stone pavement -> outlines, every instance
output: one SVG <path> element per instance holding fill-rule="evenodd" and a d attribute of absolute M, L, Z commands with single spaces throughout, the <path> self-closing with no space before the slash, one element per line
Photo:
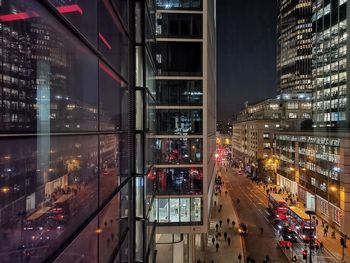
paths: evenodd
<path fill-rule="evenodd" d="M 225 194 L 226 188 L 224 184 L 221 188 L 221 194 L 219 193 L 213 197 L 213 203 L 211 207 L 210 224 L 207 247 L 204 251 L 199 251 L 199 257 L 202 263 L 211 263 L 212 261 L 215 263 L 229 263 L 244 262 L 244 253 L 242 240 L 238 232 L 239 219 L 236 213 L 231 197 Z M 225 167 L 222 167 L 218 174 L 222 177 L 224 182 L 228 181 L 226 176 Z M 231 240 L 230 247 L 224 237 L 224 232 L 226 232 Z M 216 224 L 219 224 L 220 219 L 222 222 L 222 227 L 219 227 L 218 232 L 216 232 Z M 238 261 L 238 256 L 239 252 L 242 256 L 242 260 Z M 217 253 L 215 245 L 219 243 L 219 248 Z M 215 238 L 215 242 L 213 246 L 212 240 L 213 236 Z M 217 240 L 215 236 L 219 233 L 221 233 Z M 234 229 L 232 226 L 233 219 L 235 222 Z M 222 205 L 221 213 L 219 211 L 220 205 Z M 229 218 L 229 225 L 227 222 L 227 218 Z M 216 206 L 214 203 L 216 200 Z"/>
<path fill-rule="evenodd" d="M 318 225 L 316 228 L 317 241 L 324 243 L 324 248 L 340 262 L 346 262 L 350 262 L 350 240 L 347 241 L 347 248 L 344 249 L 344 254 L 345 256 L 343 261 L 341 260 L 343 259 L 342 254 L 342 248 L 340 244 L 340 234 L 337 230 L 336 233 L 336 237 L 335 239 L 331 237 L 331 234 L 332 230 L 330 226 L 329 229 L 327 237 L 323 237 L 324 230 L 323 232 L 322 220 L 320 217 L 316 216 L 318 220 Z M 299 202 L 298 201 L 297 206 L 303 209 L 305 209 L 303 203 Z M 259 184 L 259 189 L 264 192 L 265 195 L 267 193 L 264 191 L 263 184 Z M 280 186 L 273 185 L 271 184 L 267 187 L 277 187 L 278 190 Z M 327 225 L 327 222 L 325 222 L 325 225 Z"/>

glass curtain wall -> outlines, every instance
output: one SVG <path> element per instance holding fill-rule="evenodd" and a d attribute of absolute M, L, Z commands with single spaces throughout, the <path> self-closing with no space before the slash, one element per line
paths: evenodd
<path fill-rule="evenodd" d="M 129 60 L 134 56 L 130 52 L 132 45 L 129 29 L 129 1 L 112 0 L 108 1 L 66 1 L 2 0 L 0 4 L 0 44 L 1 48 L 0 75 L 0 188 L 0 246 L 1 262 L 83 262 L 87 259 L 91 262 L 135 262 L 129 248 L 131 222 L 128 218 L 133 207 L 130 191 L 130 175 L 129 118 L 130 69 Z"/>

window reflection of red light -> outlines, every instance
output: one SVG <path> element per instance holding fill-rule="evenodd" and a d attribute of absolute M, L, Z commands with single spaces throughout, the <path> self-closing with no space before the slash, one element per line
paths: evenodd
<path fill-rule="evenodd" d="M 30 18 L 37 17 L 40 15 L 36 12 L 32 11 L 28 12 L 23 12 L 11 14 L 3 15 L 0 16 L 0 21 L 2 22 L 6 22 L 20 20 L 28 19 Z M 83 12 L 79 5 L 73 4 L 75 5 L 71 5 L 56 7 L 57 11 L 63 14 L 64 13 L 79 12 L 82 16 Z"/>
<path fill-rule="evenodd" d="M 79 5 L 73 4 L 75 5 L 60 6 L 55 8 L 61 13 L 66 13 L 77 12 L 81 14 L 82 16 L 83 14 L 83 12 Z"/>
<path fill-rule="evenodd" d="M 22 20 L 34 17 L 38 17 L 39 15 L 38 13 L 34 12 L 20 12 L 22 13 L 18 13 L 5 15 L 0 16 L 0 21 L 5 22 L 18 20 Z"/>
<path fill-rule="evenodd" d="M 104 64 L 101 62 L 99 62 L 99 67 L 113 79 L 120 84 L 122 83 L 122 80 L 113 72 Z"/>
<path fill-rule="evenodd" d="M 111 49 L 112 48 L 105 38 L 103 36 L 100 32 L 99 35 L 100 38 L 109 49 Z"/>

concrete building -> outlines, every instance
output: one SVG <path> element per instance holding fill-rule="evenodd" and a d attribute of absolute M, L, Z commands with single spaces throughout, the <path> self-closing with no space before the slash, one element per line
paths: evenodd
<path fill-rule="evenodd" d="M 246 104 L 244 109 L 237 114 L 236 119 L 233 123 L 232 144 L 232 148 L 233 156 L 237 163 L 246 169 L 255 176 L 260 162 L 273 157 L 273 144 L 275 132 L 283 129 L 294 130 L 300 130 L 301 127 L 305 126 L 305 122 L 310 122 L 312 105 L 310 94 L 299 93 L 299 94 L 292 93 L 288 94 L 278 95 L 276 99 L 269 99 L 250 105 Z"/>
<path fill-rule="evenodd" d="M 148 183 L 156 194 L 151 215 L 152 219 L 157 221 L 156 245 L 158 252 L 157 262 L 196 262 L 196 249 L 206 245 L 209 222 L 209 209 L 214 181 L 215 173 L 216 98 L 216 32 L 215 1 L 205 0 L 177 1 L 169 0 L 157 1 L 156 30 L 157 34 L 156 63 L 157 70 L 156 85 L 154 95 L 157 101 L 156 106 L 157 132 L 151 136 L 153 140 L 152 149 L 157 161 L 153 168 L 153 172 L 149 177 Z"/>

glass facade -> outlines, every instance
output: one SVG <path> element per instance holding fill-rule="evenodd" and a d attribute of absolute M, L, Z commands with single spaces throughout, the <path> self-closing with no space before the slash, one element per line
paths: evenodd
<path fill-rule="evenodd" d="M 165 1 L 159 0 L 157 4 L 156 29 L 157 45 L 155 50 L 157 77 L 155 88 L 155 116 L 157 124 L 156 133 L 151 138 L 150 155 L 154 156 L 154 168 L 147 176 L 148 188 L 157 195 L 152 205 L 151 218 L 157 221 L 159 226 L 172 225 L 203 225 L 204 177 L 207 162 L 204 158 L 203 146 L 207 141 L 204 132 L 204 114 L 208 114 L 205 106 L 204 95 L 205 91 L 203 76 L 205 68 L 203 58 L 206 51 L 203 50 L 204 32 L 203 19 L 202 8 L 203 2 L 197 0 Z M 172 11 L 174 8 L 186 12 Z"/>
<path fill-rule="evenodd" d="M 314 114 L 313 118 L 314 122 L 317 127 L 325 127 L 344 126 L 346 121 L 348 121 L 347 110 L 347 17 L 347 1 L 325 1 L 316 1 L 313 7 L 313 28 L 315 33 L 313 36 L 313 51 L 314 57 L 312 70 L 314 77 L 313 81 L 314 93 L 314 101 L 313 108 Z"/>
<path fill-rule="evenodd" d="M 278 0 L 277 35 L 277 86 L 279 93 L 290 92 L 312 92 L 311 76 L 312 46 L 311 40 L 312 36 L 312 24 L 311 20 L 312 12 L 312 0 Z"/>
<path fill-rule="evenodd" d="M 2 0 L 0 4 L 0 110 L 0 192 L 0 246 L 1 262 L 63 262 L 67 261 L 112 262 L 143 262 L 153 257 L 152 242 L 154 231 L 148 230 L 147 215 L 137 213 L 145 204 L 144 180 L 146 164 L 152 162 L 150 156 L 144 153 L 145 137 L 140 140 L 138 136 L 145 130 L 153 131 L 156 116 L 151 108 L 152 93 L 155 89 L 154 74 L 155 70 L 152 52 L 152 41 L 133 43 L 134 26 L 140 31 L 153 32 L 155 18 L 150 1 L 135 1 L 136 8 L 145 5 L 147 14 L 144 19 L 148 23 L 136 24 L 132 15 L 135 8 L 128 0 L 96 1 L 38 1 Z M 140 99 L 144 114 L 141 119 L 135 119 L 134 105 L 136 96 Z M 138 69 L 147 69 L 147 73 L 141 75 L 142 81 L 135 79 L 132 72 Z M 143 150 L 137 156 L 131 149 L 136 146 Z M 140 55 L 148 61 L 136 57 L 137 48 L 141 48 Z M 135 219 L 139 215 L 145 223 L 141 226 Z M 141 124 L 136 132 L 133 127 L 136 123 Z M 148 31 L 139 29 L 148 25 Z M 140 174 L 137 166 L 141 167 Z"/>

